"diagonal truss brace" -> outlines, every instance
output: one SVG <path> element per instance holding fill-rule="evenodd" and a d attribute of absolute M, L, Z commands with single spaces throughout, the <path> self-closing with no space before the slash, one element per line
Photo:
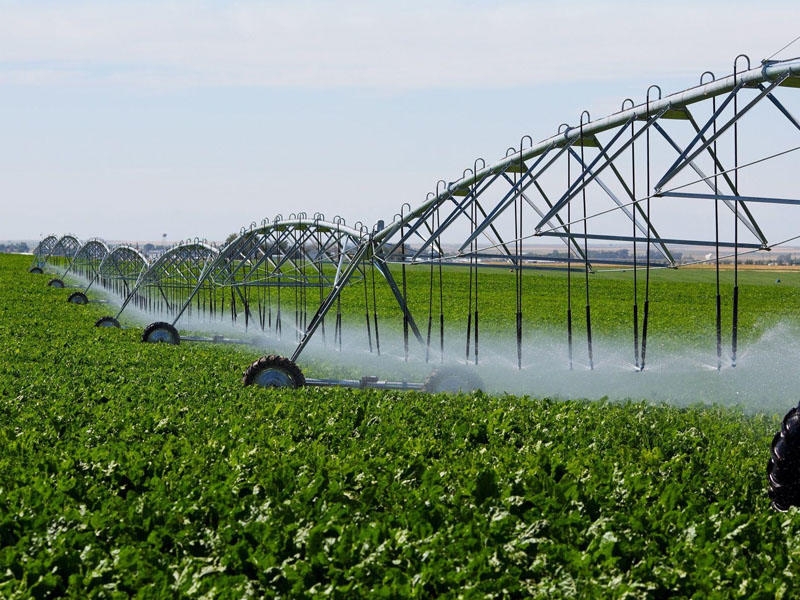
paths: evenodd
<path fill-rule="evenodd" d="M 537 233 L 541 233 L 541 228 L 558 212 L 590 183 L 640 136 L 652 126 L 670 107 L 666 105 L 657 112 L 651 116 L 643 127 L 627 140 L 610 156 L 606 153 L 599 154 L 589 165 L 589 169 L 594 169 L 589 177 L 586 177 L 585 172 L 575 180 L 565 193 L 535 228 Z M 627 129 L 634 117 L 630 117 L 621 127 L 605 147 L 611 147 Z M 595 170 L 595 166 L 604 159 L 603 163 Z"/>
<path fill-rule="evenodd" d="M 690 154 L 691 149 L 704 134 L 707 129 L 723 109 L 738 92 L 744 84 L 740 83 L 736 86 L 718 109 L 713 117 L 701 132 L 697 135 L 695 139 L 661 178 L 654 188 L 658 193 L 671 180 L 733 125 L 737 122 L 775 88 L 789 76 L 788 72 L 770 83 L 769 87 L 765 88 L 761 85 L 761 92 L 754 98 L 740 111 L 719 128 L 711 137 L 707 139 L 695 150 Z"/>

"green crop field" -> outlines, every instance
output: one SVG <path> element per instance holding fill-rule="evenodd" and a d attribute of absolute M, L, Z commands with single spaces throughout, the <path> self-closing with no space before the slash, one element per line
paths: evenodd
<path fill-rule="evenodd" d="M 46 287 L 47 276 L 27 274 L 30 256 L 0 256 L 0 598 L 260 598 L 264 597 L 635 598 L 713 597 L 794 598 L 800 593 L 800 516 L 795 508 L 783 514 L 770 510 L 765 475 L 770 443 L 784 410 L 764 412 L 701 404 L 681 408 L 647 401 L 586 401 L 484 394 L 439 395 L 330 388 L 268 389 L 241 386 L 242 369 L 260 353 L 247 346 L 141 344 L 140 329 L 94 328 L 95 319 L 110 312 L 104 304 L 73 305 L 65 301 L 68 291 Z M 713 273 L 686 271 L 653 274 L 653 327 L 664 339 L 702 344 L 713 334 Z M 746 272 L 742 276 L 742 338 L 749 341 L 797 312 L 798 275 Z M 529 326 L 562 327 L 564 274 L 531 272 L 526 277 Z M 591 282 L 599 329 L 623 333 L 629 321 L 629 275 L 597 275 Z M 487 287 L 487 307 L 513 306 L 513 293 L 500 284 Z M 423 283 L 418 283 L 411 301 L 424 305 Z M 457 298 L 458 273 L 453 273 L 452 298 Z"/>

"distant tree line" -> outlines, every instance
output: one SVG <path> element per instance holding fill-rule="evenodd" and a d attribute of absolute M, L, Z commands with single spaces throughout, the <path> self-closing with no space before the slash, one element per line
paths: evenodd
<path fill-rule="evenodd" d="M 30 252 L 30 246 L 25 242 L 11 242 L 9 243 L 0 243 L 0 253 L 25 253 Z"/>
<path fill-rule="evenodd" d="M 743 264 L 771 264 L 779 266 L 785 266 L 800 265 L 800 257 L 794 255 L 790 253 L 781 253 L 776 255 L 765 255 L 759 258 L 747 258 L 743 260 Z"/>

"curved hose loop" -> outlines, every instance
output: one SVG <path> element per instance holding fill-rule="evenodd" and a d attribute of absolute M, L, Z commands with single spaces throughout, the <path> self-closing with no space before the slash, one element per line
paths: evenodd
<path fill-rule="evenodd" d="M 653 84 L 648 87 L 646 95 L 646 118 L 651 117 L 649 112 L 650 108 L 651 96 L 650 98 L 651 90 L 658 89 L 658 100 L 660 100 L 662 96 L 662 91 L 660 86 Z"/>
<path fill-rule="evenodd" d="M 743 53 L 736 56 L 734 60 L 734 83 L 736 83 L 736 76 L 738 73 L 738 67 L 739 59 L 745 58 L 747 65 L 747 70 L 751 70 L 751 64 L 749 56 Z"/>
<path fill-rule="evenodd" d="M 278 213 L 273 218 L 273 224 L 278 224 L 278 223 L 283 221 L 284 220 L 282 214 Z"/>
<path fill-rule="evenodd" d="M 622 101 L 621 106 L 621 111 L 624 111 L 628 109 L 632 109 L 636 106 L 635 105 L 634 101 L 630 98 L 626 98 Z M 626 102 L 630 102 L 630 106 L 626 108 Z"/>
<path fill-rule="evenodd" d="M 430 201 L 433 198 L 435 198 L 435 193 L 433 192 L 428 192 L 426 195 L 426 203 Z"/>
<path fill-rule="evenodd" d="M 474 179 L 473 185 L 476 186 L 478 185 L 478 164 L 481 163 L 481 170 L 486 169 L 486 161 L 481 157 L 479 157 L 474 160 L 473 167 L 473 173 Z"/>
<path fill-rule="evenodd" d="M 324 213 L 318 211 L 314 213 L 313 217 L 314 221 L 325 221 L 325 217 Z"/>
<path fill-rule="evenodd" d="M 588 110 L 584 110 L 580 115 L 579 128 L 580 142 L 582 147 L 584 142 L 583 135 L 583 131 L 584 125 L 591 122 L 591 118 L 590 114 Z M 584 122 L 584 116 L 588 119 Z"/>
<path fill-rule="evenodd" d="M 513 154 L 514 154 L 517 152 L 517 148 L 513 147 L 508 147 L 505 154 L 505 158 L 507 158 Z"/>
<path fill-rule="evenodd" d="M 266 218 L 263 218 L 261 223 L 262 227 L 266 227 L 270 225 L 270 221 L 268 217 L 264 217 Z"/>
<path fill-rule="evenodd" d="M 655 84 L 653 84 L 648 87 L 646 95 L 646 99 L 649 105 L 650 100 L 651 100 L 650 96 L 651 90 L 655 90 L 654 89 L 658 90 L 658 98 L 655 98 L 659 100 L 660 100 L 662 96 L 662 91 L 659 85 Z"/>
<path fill-rule="evenodd" d="M 288 220 L 296 220 L 297 218 L 297 217 L 296 213 L 293 212 L 288 214 Z"/>
<path fill-rule="evenodd" d="M 332 220 L 333 223 L 338 226 L 345 224 L 345 222 L 344 218 L 339 215 L 335 215 Z"/>
<path fill-rule="evenodd" d="M 525 134 L 520 138 L 519 147 L 520 161 L 522 161 L 522 154 L 524 147 L 524 141 L 527 139 L 529 143 L 529 148 L 533 148 L 533 141 L 531 135 Z"/>
<path fill-rule="evenodd" d="M 240 229 L 239 234 L 240 237 L 244 235 L 246 232 L 247 231 L 245 227 L 243 225 Z"/>
<path fill-rule="evenodd" d="M 713 72 L 709 70 L 707 70 L 702 73 L 700 77 L 700 85 L 704 85 L 707 81 L 705 79 L 706 75 L 710 76 L 709 82 L 711 81 L 715 81 L 715 76 Z"/>
<path fill-rule="evenodd" d="M 567 141 L 569 136 L 569 132 L 572 128 L 569 124 L 565 123 L 561 123 L 558 128 L 557 133 L 558 134 L 562 134 L 563 132 L 563 135 L 565 142 Z"/>
<path fill-rule="evenodd" d="M 307 213 L 303 211 L 296 213 L 296 219 L 299 220 L 307 219 Z"/>
<path fill-rule="evenodd" d="M 444 188 L 444 192 L 449 192 L 450 184 L 448 184 L 445 180 L 441 179 L 436 182 L 435 195 L 436 199 L 440 198 L 440 193 L 439 188 L 440 184 L 444 184 L 445 190 Z"/>
<path fill-rule="evenodd" d="M 401 219 L 405 216 L 406 212 L 410 213 L 412 209 L 411 205 L 407 202 L 406 202 L 401 205 L 400 213 Z"/>

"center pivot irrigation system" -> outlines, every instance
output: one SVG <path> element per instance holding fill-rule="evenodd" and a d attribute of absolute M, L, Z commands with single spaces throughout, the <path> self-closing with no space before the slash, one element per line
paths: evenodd
<path fill-rule="evenodd" d="M 526 134 L 493 164 L 476 158 L 455 181 L 441 181 L 419 206 L 404 205 L 394 219 L 371 228 L 299 213 L 249 226 L 221 250 L 199 242 L 177 245 L 125 284 L 125 298 L 119 313 L 102 324 L 114 324 L 127 306 L 163 316 L 146 327 L 142 340 L 180 343 L 179 325 L 191 333 L 182 339 L 228 341 L 222 334 L 204 338 L 191 335 L 227 324 L 261 336 L 266 343 L 285 342 L 293 348 L 283 356 L 268 354 L 247 367 L 243 383 L 270 386 L 334 385 L 432 390 L 481 387 L 474 366 L 480 365 L 487 335 L 497 335 L 497 306 L 485 313 L 485 286 L 502 287 L 509 295 L 507 323 L 498 327 L 512 339 L 502 345 L 516 369 L 527 368 L 526 355 L 537 345 L 530 312 L 535 310 L 535 281 L 523 275 L 531 268 L 559 268 L 565 271 L 564 361 L 592 370 L 597 362 L 592 315 L 592 274 L 623 269 L 632 274 L 629 299 L 632 367 L 644 371 L 649 357 L 651 272 L 655 269 L 678 268 L 690 249 L 716 269 L 716 365 L 736 364 L 738 352 L 739 268 L 746 254 L 777 248 L 799 238 L 776 235 L 773 230 L 795 218 L 789 212 L 800 200 L 786 195 L 797 177 L 800 125 L 792 108 L 800 101 L 800 59 L 765 61 L 753 68 L 745 55 L 735 58 L 732 74 L 719 78 L 703 72 L 697 86 L 665 96 L 656 84 L 647 89 L 644 102 L 624 99 L 618 112 L 595 120 L 584 110 L 577 125 L 562 124 L 554 135 L 536 143 Z M 345 323 L 351 314 L 360 312 L 359 333 L 346 345 L 361 344 L 372 354 L 388 353 L 418 364 L 440 367 L 426 383 L 361 380 L 315 380 L 305 378 L 296 361 L 313 342 L 338 351 L 356 323 Z M 770 494 L 778 510 L 800 502 L 800 412 L 793 408 L 775 439 L 769 464 Z M 50 236 L 37 247 L 35 269 L 81 253 L 76 247 Z M 375 289 L 388 290 L 396 302 L 399 323 L 391 328 L 379 322 Z M 453 268 L 467 274 L 463 288 L 448 285 L 446 271 Z M 721 285 L 720 264 L 732 263 L 733 286 Z M 104 281 L 103 266 L 116 251 L 111 251 L 85 279 Z M 423 299 L 409 294 L 411 280 L 428 291 Z M 440 368 L 456 354 L 461 372 Z M 722 297 L 729 299 L 733 314 L 722 319 Z M 391 347 L 389 331 L 402 340 L 399 350 Z M 597 249 L 602 245 L 618 249 L 612 258 Z"/>

